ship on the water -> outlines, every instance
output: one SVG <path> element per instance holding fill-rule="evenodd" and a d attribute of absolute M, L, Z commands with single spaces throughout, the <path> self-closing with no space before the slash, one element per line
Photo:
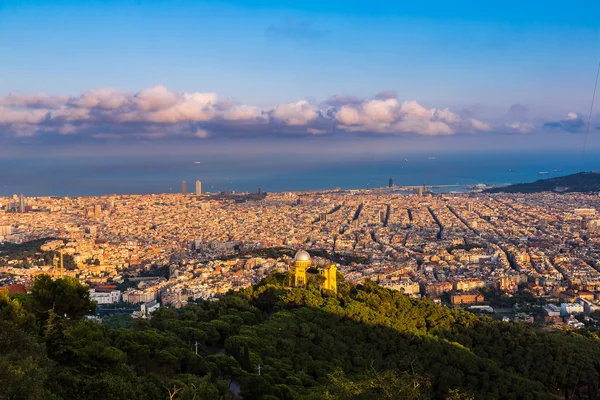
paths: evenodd
<path fill-rule="evenodd" d="M 542 172 L 538 172 L 538 175 L 546 175 L 550 173 L 548 172 L 544 171 Z"/>

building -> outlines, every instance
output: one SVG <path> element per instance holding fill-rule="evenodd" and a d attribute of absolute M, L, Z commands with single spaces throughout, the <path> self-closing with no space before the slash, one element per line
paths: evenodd
<path fill-rule="evenodd" d="M 12 234 L 12 227 L 10 226 L 0 226 L 0 237 L 2 237 L 7 236 Z"/>
<path fill-rule="evenodd" d="M 262 195 L 263 192 L 262 187 L 259 186 L 258 189 L 258 195 Z"/>
<path fill-rule="evenodd" d="M 567 326 L 571 327 L 575 329 L 580 329 L 585 327 L 585 325 L 584 323 L 579 321 L 576 319 L 575 319 L 572 315 L 567 318 L 565 322 L 567 325 Z"/>
<path fill-rule="evenodd" d="M 294 266 L 290 269 L 291 275 L 291 286 L 296 287 L 304 287 L 312 277 L 319 283 L 321 288 L 337 292 L 337 268 L 335 264 L 331 264 L 327 267 L 313 267 L 313 264 L 309 254 L 303 250 L 299 250 L 294 257 Z M 323 278 L 315 278 L 318 276 Z"/>
<path fill-rule="evenodd" d="M 154 300 L 144 303 L 140 306 L 140 311 L 143 316 L 146 317 L 148 316 L 159 308 L 160 308 L 160 302 L 159 304 L 157 300 Z"/>
<path fill-rule="evenodd" d="M 200 180 L 197 180 L 196 183 L 196 187 L 195 194 L 199 196 L 200 195 L 202 194 L 202 185 Z"/>
<path fill-rule="evenodd" d="M 84 216 L 87 218 L 97 218 L 101 216 L 102 214 L 102 208 L 100 204 L 94 204 L 96 205 L 92 205 L 86 206 L 84 208 Z"/>
<path fill-rule="evenodd" d="M 24 213 L 25 211 L 25 199 L 23 194 L 20 194 L 19 199 L 19 211 L 20 213 Z"/>
<path fill-rule="evenodd" d="M 544 318 L 544 322 L 549 323 L 556 324 L 560 324 L 562 323 L 562 319 L 560 315 L 561 313 L 561 309 L 555 305 L 553 304 L 550 304 L 543 306 Z"/>
<path fill-rule="evenodd" d="M 399 281 L 386 283 L 381 285 L 392 289 L 400 291 L 407 295 L 412 296 L 420 294 L 420 286 L 418 282 L 414 282 L 409 279 L 402 279 Z"/>
<path fill-rule="evenodd" d="M 444 294 L 453 290 L 453 286 L 452 283 L 445 281 L 446 282 L 432 283 L 427 283 L 424 287 L 423 292 L 426 296 L 431 298 L 438 297 Z"/>
<path fill-rule="evenodd" d="M 182 194 L 185 195 L 187 194 L 187 184 L 185 180 L 183 180 L 182 183 Z"/>
<path fill-rule="evenodd" d="M 591 217 L 595 216 L 596 212 L 596 209 L 594 208 L 578 208 L 573 210 L 573 212 L 577 215 L 583 217 Z"/>
<path fill-rule="evenodd" d="M 392 177 L 390 178 L 389 179 L 389 188 L 393 188 L 395 186 L 394 182 L 394 178 Z"/>
<path fill-rule="evenodd" d="M 484 297 L 479 291 L 475 290 L 468 292 L 454 292 L 454 291 L 450 293 L 450 298 L 451 304 L 456 306 L 461 305 L 468 305 L 479 304 L 485 301 Z"/>
<path fill-rule="evenodd" d="M 474 290 L 469 292 L 456 292 L 454 291 L 450 292 L 450 303 L 455 306 L 466 305 L 478 304 L 482 303 L 486 300 L 478 290 Z"/>
<path fill-rule="evenodd" d="M 5 291 L 7 295 L 23 294 L 27 294 L 27 292 L 26 287 L 22 284 L 16 284 L 12 285 L 0 287 L 0 293 Z"/>
<path fill-rule="evenodd" d="M 122 298 L 123 302 L 127 302 L 136 304 L 137 303 L 144 303 L 152 301 L 157 299 L 157 290 L 149 291 L 145 291 L 137 290 L 130 288 L 122 294 Z"/>
<path fill-rule="evenodd" d="M 479 278 L 467 278 L 463 279 L 459 279 L 454 282 L 453 289 L 457 291 L 468 291 L 480 288 L 485 286 L 484 280 Z"/>
<path fill-rule="evenodd" d="M 599 307 L 592 301 L 588 299 L 581 297 L 577 299 L 577 302 L 582 305 L 583 305 L 585 314 L 588 315 L 599 309 Z"/>
<path fill-rule="evenodd" d="M 418 190 L 418 197 L 422 197 L 423 195 L 423 187 L 419 187 Z"/>
<path fill-rule="evenodd" d="M 561 303 L 561 316 L 563 316 L 575 314 L 583 314 L 584 312 L 584 305 L 579 303 Z"/>
<path fill-rule="evenodd" d="M 97 304 L 110 304 L 117 303 L 121 302 L 121 290 L 103 290 L 99 288 L 89 290 L 90 294 L 90 299 L 97 302 Z"/>
<path fill-rule="evenodd" d="M 560 316 L 561 312 L 560 308 L 553 304 L 548 304 L 544 306 L 543 305 L 543 310 L 544 314 L 550 317 L 556 317 Z"/>
<path fill-rule="evenodd" d="M 588 228 L 591 230 L 596 231 L 600 230 L 600 219 L 594 219 L 588 221 Z"/>

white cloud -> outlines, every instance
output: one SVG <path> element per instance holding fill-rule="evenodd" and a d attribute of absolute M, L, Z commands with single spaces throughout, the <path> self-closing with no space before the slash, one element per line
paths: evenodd
<path fill-rule="evenodd" d="M 84 92 L 81 96 L 70 100 L 70 104 L 83 108 L 98 108 L 111 110 L 115 110 L 127 104 L 131 97 L 126 94 L 111 88 L 102 88 L 100 89 L 92 90 Z"/>
<path fill-rule="evenodd" d="M 507 127 L 512 131 L 516 133 L 527 134 L 527 133 L 531 133 L 534 129 L 535 128 L 533 124 L 525 122 L 516 122 L 509 124 L 507 122 L 506 127 Z"/>
<path fill-rule="evenodd" d="M 447 108 L 443 110 L 435 110 L 435 117 L 443 121 L 452 124 L 461 122 L 460 121 L 460 117 L 456 114 L 451 111 Z"/>
<path fill-rule="evenodd" d="M 210 136 L 210 133 L 206 130 L 198 128 L 195 132 L 194 135 L 195 137 L 202 138 L 206 138 Z"/>
<path fill-rule="evenodd" d="M 32 94 L 11 93 L 8 95 L 0 98 L 0 105 L 13 106 L 32 108 L 53 108 L 64 104 L 68 100 L 68 96 L 50 96 L 44 93 Z"/>
<path fill-rule="evenodd" d="M 163 110 L 172 106 L 178 102 L 180 96 L 173 92 L 170 92 L 164 85 L 158 85 L 151 88 L 145 89 L 139 92 L 134 96 L 133 100 L 142 111 L 150 111 Z"/>
<path fill-rule="evenodd" d="M 42 122 L 47 116 L 49 111 L 44 109 L 30 109 L 12 108 L 8 107 L 0 106 L 0 123 L 11 124 L 38 124 Z"/>
<path fill-rule="evenodd" d="M 471 118 L 469 120 L 472 126 L 476 129 L 482 131 L 491 131 L 492 129 L 492 127 L 487 123 Z"/>
<path fill-rule="evenodd" d="M 427 108 L 413 100 L 400 102 L 394 92 L 384 92 L 368 100 L 350 96 L 335 96 L 319 106 L 303 100 L 263 108 L 228 100 L 220 101 L 215 93 L 205 92 L 181 93 L 169 90 L 164 86 L 158 85 L 135 93 L 129 93 L 110 88 L 104 88 L 87 91 L 76 97 L 60 96 L 10 94 L 0 98 L 0 136 L 34 135 L 85 135 L 96 138 L 111 138 L 124 136 L 146 138 L 158 138 L 182 135 L 192 137 L 203 137 L 250 132 L 255 135 L 280 135 L 289 134 L 320 135 L 344 132 L 355 132 L 373 134 L 393 134 L 446 135 L 493 130 L 489 123 L 474 119 L 461 119 L 459 115 L 447 108 Z"/>
<path fill-rule="evenodd" d="M 312 121 L 318 117 L 318 112 L 317 108 L 306 101 L 302 100 L 295 103 L 277 105 L 272 112 L 272 116 L 278 120 L 282 121 L 289 125 L 294 126 L 305 125 Z"/>
<path fill-rule="evenodd" d="M 327 133 L 327 131 L 323 129 L 308 128 L 307 131 L 309 134 L 314 135 L 322 135 Z"/>
<path fill-rule="evenodd" d="M 565 119 L 570 120 L 575 120 L 579 119 L 579 117 L 577 113 L 576 113 L 571 112 L 567 114 L 567 118 Z"/>

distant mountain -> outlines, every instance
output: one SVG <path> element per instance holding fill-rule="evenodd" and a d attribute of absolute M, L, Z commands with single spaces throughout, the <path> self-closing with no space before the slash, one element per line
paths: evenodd
<path fill-rule="evenodd" d="M 580 173 L 546 179 L 541 179 L 534 182 L 516 184 L 500 187 L 496 187 L 484 190 L 485 193 L 528 193 L 551 192 L 600 192 L 600 173 L 592 172 L 582 172 Z"/>

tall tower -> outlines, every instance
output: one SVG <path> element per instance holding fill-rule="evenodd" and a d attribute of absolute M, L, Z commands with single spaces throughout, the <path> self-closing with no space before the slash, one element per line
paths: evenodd
<path fill-rule="evenodd" d="M 306 285 L 307 281 L 306 276 L 306 270 L 312 266 L 312 262 L 309 254 L 305 250 L 301 250 L 296 253 L 294 260 L 294 281 L 293 286 L 297 287 L 301 287 Z"/>
<path fill-rule="evenodd" d="M 330 264 L 329 266 L 319 271 L 321 275 L 325 277 L 322 288 L 324 289 L 331 290 L 337 293 L 337 269 L 335 264 Z"/>
<path fill-rule="evenodd" d="M 196 195 L 198 195 L 198 196 L 202 194 L 202 185 L 200 180 L 197 180 L 196 183 Z"/>
<path fill-rule="evenodd" d="M 19 199 L 19 211 L 20 213 L 24 213 L 25 211 L 25 199 L 23 194 L 20 194 Z"/>
<path fill-rule="evenodd" d="M 182 183 L 182 194 L 185 195 L 187 194 L 187 185 L 185 180 L 183 180 Z"/>
<path fill-rule="evenodd" d="M 394 178 L 392 177 L 390 178 L 389 179 L 389 188 L 393 188 L 395 186 L 394 182 Z"/>
<path fill-rule="evenodd" d="M 423 188 L 422 186 L 418 188 L 418 196 L 421 197 L 423 196 Z"/>

